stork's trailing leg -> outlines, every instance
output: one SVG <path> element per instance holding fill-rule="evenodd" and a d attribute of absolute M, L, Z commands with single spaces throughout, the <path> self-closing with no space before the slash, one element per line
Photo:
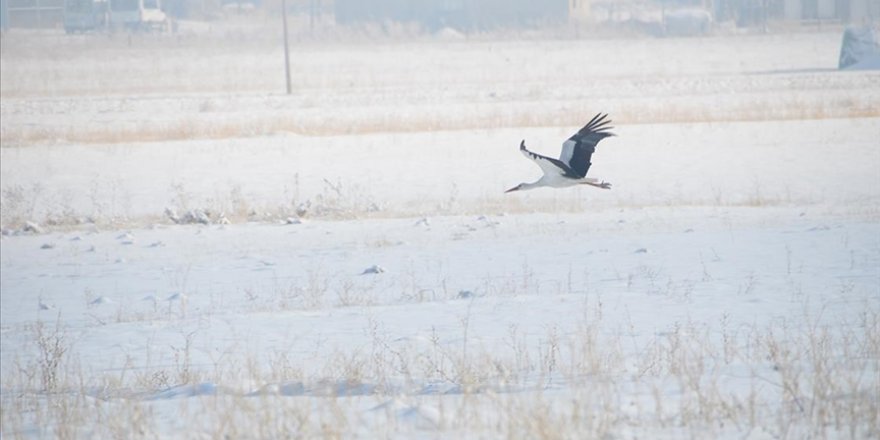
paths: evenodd
<path fill-rule="evenodd" d="M 602 181 L 601 183 L 585 182 L 581 182 L 584 184 L 590 185 L 598 188 L 605 189 L 611 189 L 611 183 Z"/>

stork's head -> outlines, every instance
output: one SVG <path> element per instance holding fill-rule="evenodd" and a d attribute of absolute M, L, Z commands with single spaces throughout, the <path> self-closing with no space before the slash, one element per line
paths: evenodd
<path fill-rule="evenodd" d="M 505 191 L 505 193 L 509 193 L 511 192 L 518 191 L 531 188 L 526 187 L 527 183 L 522 183 L 518 185 Z M 519 145 L 520 150 L 525 150 L 526 148 L 524 138 L 521 142 L 520 147 Z"/>
<path fill-rule="evenodd" d="M 512 188 L 508 189 L 505 193 L 509 193 L 509 192 L 529 190 L 536 188 L 540 186 L 540 180 L 539 182 L 529 183 L 528 182 L 522 183 Z"/>

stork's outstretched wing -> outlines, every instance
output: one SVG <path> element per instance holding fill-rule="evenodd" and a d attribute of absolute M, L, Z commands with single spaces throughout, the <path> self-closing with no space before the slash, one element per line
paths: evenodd
<path fill-rule="evenodd" d="M 569 169 L 580 178 L 585 177 L 591 165 L 591 157 L 599 141 L 614 134 L 607 131 L 614 128 L 608 125 L 612 122 L 606 119 L 608 115 L 599 113 L 590 120 L 585 126 L 563 143 L 563 147 L 560 158 L 560 161 L 566 164 Z"/>
<path fill-rule="evenodd" d="M 561 175 L 573 178 L 575 177 L 575 173 L 563 162 L 559 160 L 534 153 L 527 149 L 523 140 L 520 146 L 520 151 L 524 156 L 537 164 L 546 175 Z"/>

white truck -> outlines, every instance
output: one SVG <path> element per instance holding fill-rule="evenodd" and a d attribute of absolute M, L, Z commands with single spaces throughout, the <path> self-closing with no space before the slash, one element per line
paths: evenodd
<path fill-rule="evenodd" d="M 111 26 L 115 29 L 126 29 L 132 31 L 167 31 L 169 28 L 169 20 L 167 15 L 162 11 L 161 7 L 160 0 L 110 0 L 110 20 Z"/>

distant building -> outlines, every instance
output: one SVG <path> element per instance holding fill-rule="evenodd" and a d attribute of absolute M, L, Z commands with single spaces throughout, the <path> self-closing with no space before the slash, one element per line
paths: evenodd
<path fill-rule="evenodd" d="M 740 25 L 753 25 L 771 20 L 779 20 L 790 22 L 823 20 L 839 22 L 845 24 L 865 24 L 875 22 L 880 18 L 880 0 L 713 0 L 716 18 L 723 19 L 734 17 Z"/>
<path fill-rule="evenodd" d="M 363 22 L 383 22 L 387 21 L 417 23 L 429 29 L 448 27 L 464 30 L 482 30 L 503 27 L 563 23 L 573 19 L 584 19 L 589 17 L 590 0 L 419 0 L 335 0 L 335 16 L 338 24 L 349 24 Z"/>
<path fill-rule="evenodd" d="M 845 23 L 859 24 L 875 21 L 880 18 L 880 1 L 876 0 L 783 0 L 783 15 L 786 20 L 839 20 Z"/>
<path fill-rule="evenodd" d="M 65 0 L 0 0 L 0 21 L 4 30 L 11 27 L 22 28 L 63 28 Z"/>

